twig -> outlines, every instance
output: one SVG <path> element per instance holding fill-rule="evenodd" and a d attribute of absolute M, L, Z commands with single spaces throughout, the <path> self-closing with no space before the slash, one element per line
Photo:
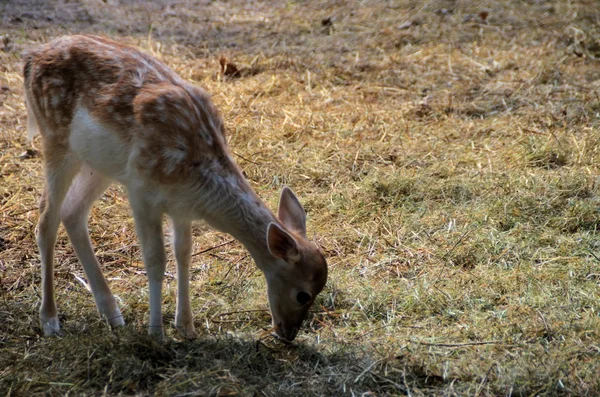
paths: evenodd
<path fill-rule="evenodd" d="M 408 387 L 399 384 L 386 377 L 383 376 L 375 372 L 369 372 L 373 375 L 378 378 L 391 384 L 397 388 L 401 391 L 407 393 L 408 396 L 411 396 L 410 391 Z M 404 381 L 406 381 L 405 376 L 405 371 L 404 374 Z"/>
<path fill-rule="evenodd" d="M 447 258 L 461 242 L 465 239 L 468 234 L 474 230 L 476 229 L 474 228 L 470 229 L 469 229 L 463 233 L 453 246 L 444 255 L 441 260 L 442 262 L 442 267 L 436 276 L 434 280 L 433 285 L 437 284 L 442 273 L 446 267 L 446 260 Z M 442 291 L 438 289 L 440 292 Z"/>
<path fill-rule="evenodd" d="M 592 251 L 589 249 L 585 250 L 587 251 L 599 262 L 600 262 L 600 258 Z"/>
<path fill-rule="evenodd" d="M 545 319 L 541 311 L 539 310 L 537 310 L 537 313 L 541 319 L 545 328 L 546 333 L 548 333 L 550 332 L 550 328 Z"/>
<path fill-rule="evenodd" d="M 260 163 L 250 160 L 244 157 L 238 153 L 234 151 L 233 150 L 233 154 L 246 161 L 255 165 L 261 165 Z"/>
<path fill-rule="evenodd" d="M 213 318 L 219 317 L 218 318 L 225 316 L 236 314 L 244 313 L 261 312 L 267 312 L 270 310 L 266 309 L 250 309 L 248 310 L 244 310 L 234 311 L 216 314 Z"/>
<path fill-rule="evenodd" d="M 29 209 L 28 209 L 13 213 L 9 214 L 9 216 L 19 216 L 28 213 L 37 209 L 38 208 L 31 208 Z"/>
<path fill-rule="evenodd" d="M 376 365 L 384 360 L 384 358 L 377 360 L 370 365 L 365 369 L 355 378 L 354 382 L 355 384 L 358 383 L 359 380 Z"/>
<path fill-rule="evenodd" d="M 226 323 L 233 323 L 246 322 L 249 320 L 219 320 L 211 319 L 210 321 L 214 323 L 219 323 L 217 324 Z"/>
<path fill-rule="evenodd" d="M 9 306 L 7 301 L 4 288 L 0 288 L 0 294 L 1 294 L 4 305 L 8 311 Z M 0 277 L 0 286 L 3 285 L 3 282 L 1 274 Z"/>
<path fill-rule="evenodd" d="M 233 267 L 240 263 L 240 262 L 246 258 L 247 258 L 247 255 L 245 255 L 233 263 L 231 265 L 225 274 L 222 278 L 220 282 L 223 283 L 231 271 Z"/>
<path fill-rule="evenodd" d="M 442 260 L 445 260 L 448 256 L 448 255 L 452 253 L 457 246 L 463 241 L 466 236 L 474 230 L 476 229 L 474 227 L 473 229 L 469 229 L 463 233 L 457 241 L 452 247 L 451 249 L 446 252 L 446 253 L 442 258 Z"/>
<path fill-rule="evenodd" d="M 480 394 L 481 390 L 482 390 L 485 383 L 486 383 L 491 372 L 495 365 L 496 366 L 498 365 L 495 363 L 493 363 L 488 370 L 482 380 L 477 387 L 475 395 L 475 397 L 478 397 Z"/>
<path fill-rule="evenodd" d="M 236 240 L 234 238 L 223 243 L 208 248 L 195 253 L 191 255 L 193 257 L 213 250 L 232 243 Z"/>
<path fill-rule="evenodd" d="M 337 316 L 345 314 L 357 313 L 361 313 L 363 312 L 359 310 L 353 311 L 344 310 L 320 311 L 313 311 L 309 310 L 309 313 L 316 315 Z"/>
<path fill-rule="evenodd" d="M 399 328 L 424 329 L 422 328 L 424 327 L 417 326 L 403 325 L 399 325 L 390 324 L 382 326 L 381 326 L 365 332 L 355 337 L 354 340 L 357 340 L 378 330 L 392 326 Z"/>
<path fill-rule="evenodd" d="M 449 347 L 460 347 L 464 346 L 483 345 L 498 344 L 503 342 L 501 341 L 486 341 L 476 342 L 454 343 L 434 343 L 424 342 L 413 340 L 411 340 L 411 342 L 426 346 Z"/>
<path fill-rule="evenodd" d="M 86 289 L 90 292 L 92 292 L 90 285 L 81 277 L 76 274 L 72 272 L 71 271 L 72 276 L 79 282 L 83 285 L 85 289 Z"/>

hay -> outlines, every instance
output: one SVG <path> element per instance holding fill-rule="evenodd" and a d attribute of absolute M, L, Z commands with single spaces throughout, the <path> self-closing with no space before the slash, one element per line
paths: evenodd
<path fill-rule="evenodd" d="M 598 75 L 600 4 L 593 0 L 569 2 L 463 1 L 319 3 L 176 2 L 95 2 L 40 2 L 13 0 L 0 5 L 0 278 L 0 393 L 10 395 L 61 394 L 222 395 L 543 395 L 599 393 L 600 349 L 598 167 L 600 160 L 600 79 Z M 280 188 L 288 184 L 298 193 L 309 214 L 309 228 L 330 259 L 330 280 L 294 345 L 283 345 L 264 333 L 269 327 L 264 281 L 240 244 L 199 224 L 194 229 L 193 305 L 198 341 L 179 341 L 172 330 L 176 288 L 171 256 L 163 299 L 168 339 L 163 345 L 146 336 L 148 298 L 146 280 L 128 206 L 120 187 L 111 187 L 91 213 L 90 227 L 96 250 L 129 325 L 113 332 L 99 319 L 82 270 L 62 230 L 56 250 L 57 299 L 64 332 L 60 338 L 42 338 L 38 324 L 39 265 L 34 236 L 41 179 L 40 155 L 26 139 L 19 52 L 55 36 L 76 32 L 100 33 L 140 46 L 210 92 L 225 118 L 231 147 L 254 188 L 274 208 Z M 229 75 L 220 60 L 239 71 Z"/>

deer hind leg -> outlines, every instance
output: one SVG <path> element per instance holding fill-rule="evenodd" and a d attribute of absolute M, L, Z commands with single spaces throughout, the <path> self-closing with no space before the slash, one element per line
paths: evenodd
<path fill-rule="evenodd" d="M 162 212 L 152 204 L 144 191 L 136 191 L 138 190 L 130 186 L 129 191 L 129 198 L 135 222 L 136 230 L 140 242 L 143 260 L 147 275 L 149 286 L 150 314 L 149 317 L 149 334 L 161 339 L 163 337 L 162 314 L 162 286 L 166 265 L 166 257 L 164 245 L 162 226 Z"/>
<path fill-rule="evenodd" d="M 100 314 L 106 318 L 111 326 L 117 326 L 124 325 L 124 321 L 115 299 L 101 270 L 100 265 L 94 253 L 88 230 L 87 223 L 89 212 L 93 204 L 101 195 L 111 183 L 110 179 L 84 163 L 69 190 L 61 210 L 61 218 L 76 254 L 83 267 Z"/>
<path fill-rule="evenodd" d="M 39 313 L 41 325 L 45 335 L 59 334 L 60 329 L 54 291 L 54 250 L 57 238 L 57 234 L 60 223 L 60 214 L 61 206 L 74 176 L 80 166 L 80 162 L 68 153 L 58 149 L 53 151 L 45 151 L 47 156 L 44 167 L 46 183 L 40 203 L 40 217 L 37 229 L 37 243 L 39 248 L 41 259 L 42 293 L 42 301 Z"/>

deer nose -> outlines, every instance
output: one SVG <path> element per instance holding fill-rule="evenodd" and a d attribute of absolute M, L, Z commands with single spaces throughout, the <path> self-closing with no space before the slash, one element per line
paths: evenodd
<path fill-rule="evenodd" d="M 278 336 L 285 341 L 290 342 L 294 340 L 298 333 L 300 327 L 298 326 L 290 325 L 279 322 L 275 327 L 275 331 Z"/>
<path fill-rule="evenodd" d="M 288 341 L 293 341 L 297 335 L 299 328 L 297 327 L 290 327 L 292 328 L 288 328 L 282 329 L 283 337 Z"/>

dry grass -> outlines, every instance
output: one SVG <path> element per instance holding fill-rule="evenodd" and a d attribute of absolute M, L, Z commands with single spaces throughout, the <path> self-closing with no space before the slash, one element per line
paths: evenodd
<path fill-rule="evenodd" d="M 0 394 L 20 396 L 35 394 L 280 395 L 598 395 L 600 391 L 600 265 L 598 175 L 600 160 L 600 4 L 596 1 L 457 1 L 269 2 L 171 2 L 109 1 L 58 2 L 11 0 L 0 4 L 0 35 L 9 35 L 0 45 Z M 230 237 L 197 226 L 195 242 L 196 257 L 192 276 L 198 341 L 157 343 L 146 336 L 147 288 L 129 210 L 120 188 L 114 186 L 92 211 L 91 234 L 114 291 L 120 298 L 128 326 L 114 333 L 99 319 L 90 294 L 78 279 L 85 277 L 63 232 L 57 247 L 57 295 L 65 336 L 42 339 L 38 325 L 39 273 L 34 234 L 41 180 L 40 157 L 26 141 L 19 58 L 21 50 L 64 33 L 99 33 L 139 46 L 163 59 L 185 77 L 207 88 L 225 116 L 232 148 L 256 190 L 274 207 L 281 185 L 288 184 L 299 194 L 310 215 L 309 226 L 329 256 L 330 279 L 296 344 L 288 347 L 261 335 L 269 325 L 263 279 L 238 242 L 223 245 Z M 167 321 L 173 322 L 175 288 L 170 262 L 164 301 Z M 221 56 L 238 67 L 239 77 L 219 76 Z"/>

